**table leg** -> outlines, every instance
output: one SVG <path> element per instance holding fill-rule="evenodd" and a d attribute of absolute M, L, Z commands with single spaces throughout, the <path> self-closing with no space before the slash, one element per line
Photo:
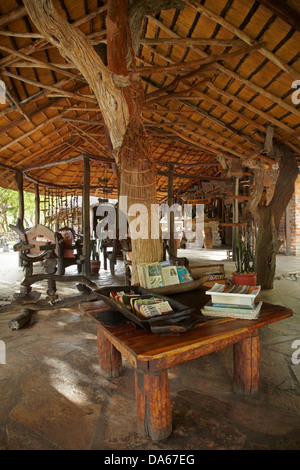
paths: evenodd
<path fill-rule="evenodd" d="M 256 335 L 245 339 L 240 342 L 233 345 L 234 359 L 234 375 L 233 380 L 235 392 L 240 394 L 251 395 L 258 393 L 259 389 L 260 367 L 260 346 L 258 333 Z"/>
<path fill-rule="evenodd" d="M 108 378 L 119 377 L 122 366 L 122 358 L 121 354 L 111 343 L 105 336 L 99 328 L 97 331 L 98 346 L 98 350 L 99 362 L 101 373 Z"/>
<path fill-rule="evenodd" d="M 149 437 L 153 440 L 160 440 L 169 436 L 172 431 L 172 422 L 170 396 L 169 389 L 168 372 L 164 371 L 158 374 L 148 374 L 136 371 L 135 372 L 135 383 L 137 410 L 137 425 L 138 433 L 144 436 Z"/>

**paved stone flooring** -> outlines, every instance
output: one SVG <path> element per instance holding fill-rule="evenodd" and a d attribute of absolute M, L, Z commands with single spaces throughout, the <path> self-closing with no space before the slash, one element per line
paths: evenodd
<path fill-rule="evenodd" d="M 172 404 L 173 434 L 159 443 L 140 437 L 136 431 L 136 417 L 133 370 L 127 362 L 123 360 L 123 374 L 118 378 L 109 381 L 99 374 L 95 323 L 75 308 L 36 313 L 27 327 L 13 331 L 8 328 L 8 321 L 16 315 L 0 315 L 0 340 L 4 341 L 6 348 L 6 364 L 0 364 L 0 449 L 17 450 L 183 450 L 277 450 L 300 449 L 300 363 L 300 292 L 299 286 L 300 258 L 281 255 L 277 257 L 277 279 L 274 284 L 274 289 L 260 294 L 261 299 L 291 307 L 295 313 L 293 317 L 260 329 L 261 349 L 261 388 L 259 396 L 245 398 L 234 394 L 232 388 L 232 347 L 227 348 L 168 370 Z M 22 273 L 14 253 L 0 253 L 0 301 L 18 291 Z M 183 254 L 193 262 L 219 261 L 227 257 L 225 250 L 183 250 Z M 102 269 L 94 279 L 100 285 L 124 284 L 122 263 L 118 262 L 115 278 Z M 233 263 L 224 259 L 226 273 L 229 278 L 234 267 Z M 60 290 L 62 295 L 69 295 L 75 291 L 70 286 Z M 36 289 L 43 292 L 44 286 L 42 282 Z"/>

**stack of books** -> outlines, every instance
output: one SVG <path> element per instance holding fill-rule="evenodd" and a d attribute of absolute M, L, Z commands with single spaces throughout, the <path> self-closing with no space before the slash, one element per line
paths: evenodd
<path fill-rule="evenodd" d="M 157 297 L 148 295 L 147 296 L 136 294 L 133 292 L 126 293 L 123 291 L 118 291 L 114 292 L 110 292 L 110 298 L 140 318 L 151 318 L 155 316 L 166 315 L 174 312 L 170 305 L 169 302 Z"/>
<path fill-rule="evenodd" d="M 212 289 L 208 290 L 206 293 L 211 296 L 211 301 L 206 304 L 201 310 L 202 314 L 208 316 L 225 317 L 245 319 L 256 319 L 259 315 L 262 306 L 262 302 L 255 299 L 261 290 L 261 286 L 243 286 L 235 285 L 231 286 L 218 284 L 215 284 Z"/>
<path fill-rule="evenodd" d="M 190 282 L 194 280 L 186 267 L 182 266 L 176 266 L 171 264 L 173 263 L 169 260 L 167 261 L 152 263 L 141 263 L 137 264 L 140 286 L 148 289 L 174 285 L 184 282 Z"/>

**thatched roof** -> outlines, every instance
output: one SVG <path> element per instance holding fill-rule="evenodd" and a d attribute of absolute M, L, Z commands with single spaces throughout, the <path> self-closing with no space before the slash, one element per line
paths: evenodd
<path fill-rule="evenodd" d="M 276 141 L 285 142 L 299 154 L 300 144 L 300 108 L 292 99 L 296 90 L 292 85 L 300 76 L 300 4 L 298 0 L 205 0 L 186 0 L 184 9 L 165 10 L 154 16 L 146 16 L 143 21 L 136 65 L 141 74 L 145 90 L 144 121 L 153 146 L 153 154 L 157 164 L 157 190 L 160 199 L 166 196 L 168 180 L 168 163 L 174 162 L 175 188 L 183 190 L 202 180 L 223 181 L 231 162 L 242 162 L 245 169 L 258 161 L 270 167 L 275 163 L 262 152 L 267 125 L 273 126 Z M 83 180 L 82 154 L 91 155 L 91 185 L 96 196 L 106 196 L 99 188 L 106 187 L 113 189 L 112 197 L 116 194 L 117 182 L 114 164 L 109 152 L 101 114 L 94 96 L 79 72 L 63 59 L 56 48 L 43 40 L 28 16 L 21 0 L 0 0 L 0 57 L 1 77 L 7 88 L 7 103 L 0 106 L 0 186 L 15 189 L 14 170 L 23 170 L 26 176 L 24 189 L 33 191 L 34 181 L 64 188 L 81 188 Z M 77 27 L 98 47 L 106 41 L 106 2 L 77 0 L 54 0 L 55 6 L 62 16 Z M 51 162 L 66 163 L 47 166 Z"/>

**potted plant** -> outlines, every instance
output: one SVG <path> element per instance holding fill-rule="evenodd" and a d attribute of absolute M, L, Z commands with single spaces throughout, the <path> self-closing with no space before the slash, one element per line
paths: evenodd
<path fill-rule="evenodd" d="M 90 268 L 91 274 L 98 274 L 100 267 L 99 253 L 96 246 L 96 242 L 97 241 L 93 240 L 91 242 L 91 252 L 92 258 L 90 261 Z"/>
<path fill-rule="evenodd" d="M 238 285 L 256 285 L 257 279 L 257 275 L 255 271 L 256 245 L 255 232 L 253 226 L 249 228 L 244 226 L 241 235 L 238 229 L 236 232 L 236 238 L 235 257 L 236 271 L 232 273 L 232 278 L 233 284 Z"/>

